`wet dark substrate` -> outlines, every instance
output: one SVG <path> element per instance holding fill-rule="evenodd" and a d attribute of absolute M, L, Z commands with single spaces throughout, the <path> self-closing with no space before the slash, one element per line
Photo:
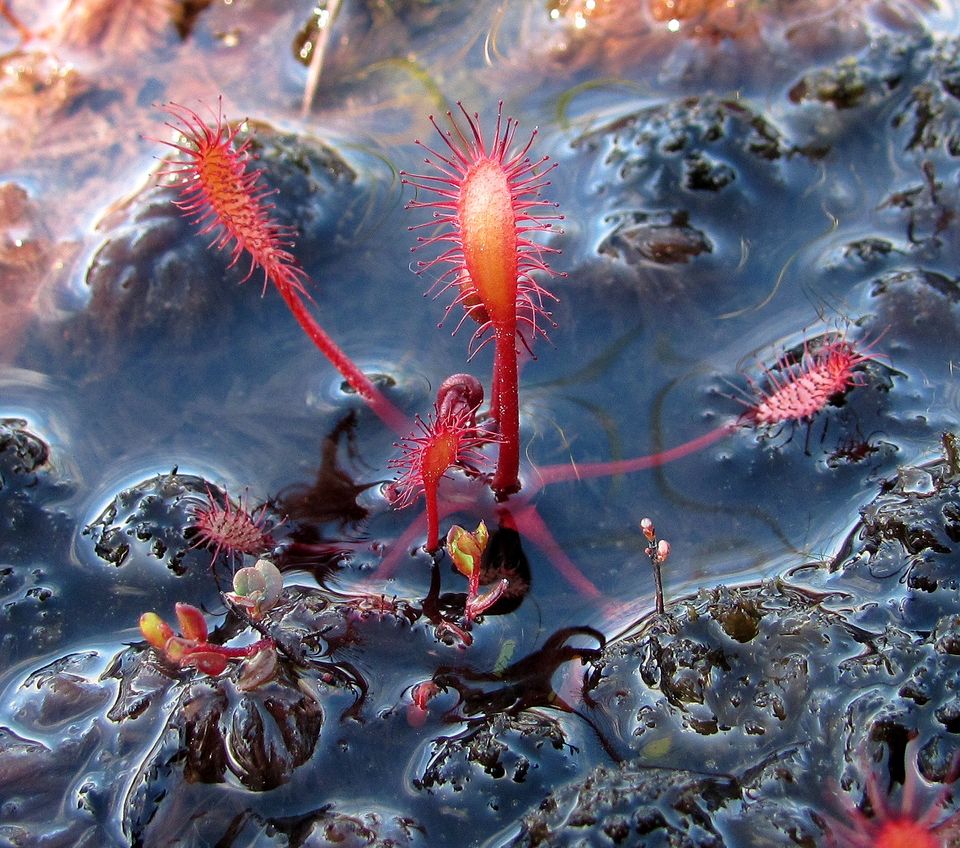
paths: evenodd
<path fill-rule="evenodd" d="M 757 585 L 703 589 L 609 641 L 590 627 L 558 632 L 534 656 L 506 658 L 482 674 L 457 647 L 445 649 L 423 600 L 348 597 L 290 584 L 261 626 L 281 639 L 280 669 L 273 680 L 249 692 L 238 689 L 236 672 L 214 679 L 193 671 L 171 672 L 141 641 L 118 653 L 92 646 L 25 673 L 8 691 L 12 726 L 0 729 L 0 785 L 5 820 L 0 833 L 9 844 L 102 845 L 124 840 L 133 844 L 442 845 L 455 830 L 457 797 L 485 800 L 490 845 L 817 845 L 844 802 L 861 803 L 868 770 L 893 791 L 911 768 L 935 785 L 945 779 L 956 756 L 960 642 L 956 543 L 960 518 L 960 467 L 956 437 L 947 436 L 944 458 L 886 479 L 834 559 L 795 567 L 778 579 Z M 3 422 L 3 504 L 40 533 L 54 530 L 56 515 L 37 498 L 58 486 L 44 441 L 17 419 Z M 171 473 L 125 493 L 126 514 L 111 508 L 95 532 L 104 546 L 117 520 L 137 545 L 162 540 L 198 481 Z M 6 620 L 27 620 L 55 625 L 58 600 L 35 590 L 38 578 L 12 565 L 4 570 Z M 367 682 L 363 670 L 434 654 L 436 694 L 418 711 L 400 677 Z M 386 772 L 407 786 L 388 810 L 368 779 L 383 787 Z M 241 637 L 245 625 L 229 615 L 213 640 Z M 915 736 L 923 740 L 915 764 L 904 760 L 906 744 Z M 182 549 L 165 550 L 167 566 L 186 564 Z M 48 810 L 58 798 L 74 799 L 54 820 Z M 30 553 L 5 547 L 7 561 Z"/>

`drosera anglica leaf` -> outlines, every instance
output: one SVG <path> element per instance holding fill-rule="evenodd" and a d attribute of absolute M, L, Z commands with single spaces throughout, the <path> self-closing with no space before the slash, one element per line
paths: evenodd
<path fill-rule="evenodd" d="M 488 144 L 480 129 L 478 113 L 471 115 L 458 103 L 469 128 L 466 132 L 450 112 L 446 112 L 451 129 L 444 132 L 432 115 L 430 119 L 448 149 L 442 152 L 416 141 L 431 155 L 424 161 L 435 173 L 414 174 L 402 171 L 403 182 L 437 197 L 430 200 L 410 200 L 407 209 L 433 209 L 433 218 L 410 229 L 439 228 L 437 235 L 418 238 L 416 249 L 435 246 L 443 249 L 435 259 L 418 262 L 418 274 L 443 265 L 449 266 L 432 285 L 438 296 L 452 290 L 455 296 L 445 313 L 460 305 L 465 310 L 456 330 L 468 316 L 480 324 L 470 340 L 471 357 L 493 339 L 494 353 L 491 406 L 502 440 L 492 487 L 501 499 L 519 491 L 519 415 L 517 337 L 529 351 L 536 335 L 547 337 L 543 324 L 551 320 L 544 303 L 557 298 L 537 281 L 537 274 L 556 275 L 543 255 L 559 251 L 531 240 L 531 233 L 548 231 L 561 216 L 544 212 L 558 204 L 540 199 L 540 191 L 550 185 L 544 175 L 556 165 L 546 165 L 550 157 L 533 160 L 528 155 L 537 135 L 535 129 L 524 146 L 514 145 L 518 123 L 510 116 L 504 121 L 500 102 L 492 140 Z"/>
<path fill-rule="evenodd" d="M 273 284 L 307 336 L 386 425 L 398 433 L 406 427 L 406 416 L 395 407 L 335 342 L 306 308 L 306 274 L 292 252 L 294 229 L 278 223 L 273 215 L 274 205 L 268 199 L 273 192 L 259 184 L 260 170 L 251 170 L 250 139 L 237 141 L 242 125 L 229 126 L 219 105 L 213 124 L 208 124 L 195 110 L 170 102 L 164 108 L 173 120 L 166 125 L 178 133 L 177 141 L 159 140 L 177 153 L 167 160 L 159 175 L 173 179 L 180 189 L 180 197 L 174 203 L 200 227 L 200 234 L 214 234 L 210 246 L 231 251 L 230 268 L 244 257 L 250 262 L 246 280 L 259 268 L 264 272 L 264 294 L 268 281 Z"/>

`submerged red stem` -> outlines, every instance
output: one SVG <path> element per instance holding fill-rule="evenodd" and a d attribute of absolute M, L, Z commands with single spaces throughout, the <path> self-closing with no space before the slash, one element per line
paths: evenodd
<path fill-rule="evenodd" d="M 380 419 L 397 434 L 403 433 L 408 425 L 406 416 L 377 388 L 322 328 L 306 307 L 295 289 L 278 286 L 278 290 L 295 318 L 309 338 Z"/>
<path fill-rule="evenodd" d="M 675 460 L 683 458 L 707 447 L 733 433 L 740 425 L 740 421 L 733 421 L 716 428 L 701 436 L 669 449 L 652 454 L 620 460 L 586 463 L 576 463 L 545 466 L 536 471 L 542 485 L 566 481 L 617 475 L 634 472 L 666 464 Z"/>

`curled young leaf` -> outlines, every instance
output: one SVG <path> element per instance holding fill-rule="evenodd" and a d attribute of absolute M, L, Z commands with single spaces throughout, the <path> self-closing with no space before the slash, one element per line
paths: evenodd
<path fill-rule="evenodd" d="M 206 642 L 208 634 L 207 626 L 202 612 L 196 607 L 186 603 L 178 602 L 175 606 L 175 612 L 180 628 L 180 632 L 185 639 L 197 642 Z"/>
<path fill-rule="evenodd" d="M 154 612 L 148 612 L 141 615 L 139 622 L 140 629 L 143 636 L 156 650 L 163 652 L 168 641 L 174 634 L 172 628 L 168 625 Z"/>
<path fill-rule="evenodd" d="M 234 591 L 225 593 L 229 600 L 247 609 L 253 618 L 258 618 L 267 610 L 273 607 L 279 599 L 283 588 L 283 579 L 281 574 L 273 563 L 265 559 L 259 559 L 255 566 L 242 568 L 235 574 L 233 582 Z"/>
<path fill-rule="evenodd" d="M 481 559 L 489 541 L 489 535 L 485 523 L 481 520 L 476 530 L 472 533 L 457 525 L 452 526 L 448 532 L 446 542 L 447 550 L 457 570 L 469 579 L 473 577 L 480 565 Z"/>

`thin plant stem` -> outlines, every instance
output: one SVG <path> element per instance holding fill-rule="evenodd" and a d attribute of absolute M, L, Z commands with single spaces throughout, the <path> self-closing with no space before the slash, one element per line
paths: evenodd
<path fill-rule="evenodd" d="M 502 500 L 520 490 L 519 473 L 520 443 L 519 426 L 518 370 L 514 327 L 497 328 L 495 341 L 494 370 L 495 377 L 491 402 L 491 409 L 497 421 L 500 438 L 497 464 L 492 483 L 492 487 L 498 499 Z"/>
<path fill-rule="evenodd" d="M 294 317 L 311 340 L 344 378 L 358 393 L 380 419 L 397 434 L 403 434 L 408 425 L 407 418 L 368 378 L 343 351 L 323 329 L 307 309 L 302 299 L 292 286 L 279 284 L 277 288 Z"/>

